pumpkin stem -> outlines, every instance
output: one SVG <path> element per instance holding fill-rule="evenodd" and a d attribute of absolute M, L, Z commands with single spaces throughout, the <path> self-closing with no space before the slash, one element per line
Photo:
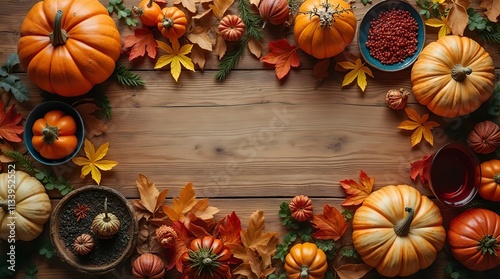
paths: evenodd
<path fill-rule="evenodd" d="M 304 265 L 305 266 L 301 266 L 300 271 L 300 278 L 305 279 L 307 279 L 309 275 L 310 271 L 309 272 L 309 267 Z"/>
<path fill-rule="evenodd" d="M 162 26 L 165 28 L 169 28 L 173 27 L 174 23 L 174 21 L 170 18 L 165 17 L 162 22 Z"/>
<path fill-rule="evenodd" d="M 49 35 L 50 40 L 53 46 L 55 46 L 65 44 L 68 38 L 69 37 L 67 32 L 61 28 L 63 12 L 60 10 L 58 10 L 55 15 L 54 22 L 53 30 Z"/>
<path fill-rule="evenodd" d="M 499 244 L 498 245 L 497 240 L 493 235 L 489 235 L 484 237 L 480 240 L 478 242 L 477 250 L 481 251 L 483 255 L 487 254 L 497 256 L 496 249 L 498 248 Z"/>
<path fill-rule="evenodd" d="M 465 67 L 459 64 L 456 64 L 451 70 L 451 74 L 453 79 L 460 82 L 461 81 L 465 80 L 466 77 L 472 73 L 472 69 L 468 67 Z"/>
<path fill-rule="evenodd" d="M 134 6 L 132 8 L 132 13 L 133 11 L 136 15 L 141 16 L 144 14 L 144 8 L 143 8 L 144 6 L 140 7 Z M 151 8 L 152 5 L 154 0 L 149 0 L 149 2 L 145 5 L 146 7 Z"/>
<path fill-rule="evenodd" d="M 59 128 L 55 126 L 50 126 L 47 122 L 46 125 L 41 131 L 42 135 L 43 135 L 43 139 L 46 144 L 53 144 L 54 141 L 58 139 Z"/>
<path fill-rule="evenodd" d="M 336 20 L 336 16 L 341 17 L 343 13 L 353 12 L 352 8 L 345 9 L 340 7 L 340 4 L 334 5 L 330 4 L 327 0 L 326 3 L 321 3 L 321 8 L 315 7 L 310 11 L 304 12 L 304 14 L 309 14 L 310 19 L 316 15 L 319 19 L 320 23 L 320 27 L 325 28 L 331 28 Z"/>
<path fill-rule="evenodd" d="M 9 212 L 9 208 L 8 210 L 9 204 L 9 200 L 7 199 L 3 200 L 0 200 L 0 207 L 3 211 L 8 212 Z"/>
<path fill-rule="evenodd" d="M 500 184 L 500 173 L 495 173 L 495 176 L 494 174 L 493 179 L 496 184 Z"/>
<path fill-rule="evenodd" d="M 103 219 L 104 222 L 108 222 L 112 219 L 108 216 L 107 203 L 107 196 L 105 199 L 104 207 L 104 211 L 105 217 Z"/>
<path fill-rule="evenodd" d="M 409 213 L 408 214 L 404 219 L 397 221 L 395 225 L 394 224 L 394 229 L 395 233 L 399 236 L 407 236 L 410 230 L 410 226 L 412 222 L 414 216 L 414 212 L 413 208 L 409 207 L 405 207 L 405 211 Z"/>

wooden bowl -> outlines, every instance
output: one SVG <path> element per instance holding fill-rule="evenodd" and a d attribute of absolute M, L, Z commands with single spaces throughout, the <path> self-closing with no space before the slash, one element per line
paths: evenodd
<path fill-rule="evenodd" d="M 124 196 L 120 193 L 112 188 L 101 186 L 85 186 L 72 191 L 68 194 L 55 206 L 50 219 L 50 235 L 52 244 L 56 253 L 62 261 L 66 263 L 78 271 L 94 275 L 104 274 L 111 271 L 118 265 L 129 257 L 135 248 L 138 230 L 138 224 L 134 216 L 134 209 Z M 113 213 L 120 219 L 121 225 L 120 229 L 116 235 L 109 239 L 100 239 L 95 236 L 91 229 L 92 221 L 97 214 L 104 212 L 104 199 L 107 198 L 108 213 Z M 78 255 L 73 250 L 73 240 L 83 233 L 89 234 L 93 237 L 95 244 L 93 250 L 87 255 Z M 74 211 L 79 206 L 89 206 L 86 216 L 79 220 Z"/>

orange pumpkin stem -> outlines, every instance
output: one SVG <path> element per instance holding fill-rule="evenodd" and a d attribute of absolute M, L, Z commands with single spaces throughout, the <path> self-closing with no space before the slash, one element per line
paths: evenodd
<path fill-rule="evenodd" d="M 50 40 L 53 46 L 55 46 L 65 44 L 68 38 L 69 37 L 67 32 L 66 31 L 62 29 L 61 25 L 63 13 L 61 10 L 58 10 L 55 15 L 54 22 L 53 30 L 49 35 Z"/>
<path fill-rule="evenodd" d="M 42 135 L 43 135 L 43 139 L 46 144 L 53 144 L 54 141 L 58 139 L 59 128 L 55 126 L 50 126 L 47 122 L 46 125 L 41 131 Z"/>
<path fill-rule="evenodd" d="M 460 82 L 461 81 L 465 80 L 466 77 L 472 73 L 472 69 L 467 67 L 465 67 L 459 64 L 456 64 L 451 70 L 451 74 L 453 79 Z"/>
<path fill-rule="evenodd" d="M 405 211 L 409 213 L 408 214 L 404 219 L 398 221 L 394 226 L 394 230 L 397 236 L 404 236 L 408 235 L 412 221 L 414 216 L 414 212 L 413 208 L 407 207 L 405 207 Z"/>

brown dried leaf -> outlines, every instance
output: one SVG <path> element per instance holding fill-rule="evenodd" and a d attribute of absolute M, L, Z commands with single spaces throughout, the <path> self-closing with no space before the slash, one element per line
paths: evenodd
<path fill-rule="evenodd" d="M 200 20 L 206 17 L 207 16 L 212 14 L 212 10 L 211 9 L 208 9 L 204 10 L 204 11 L 200 13 L 200 12 L 191 18 L 194 20 Z M 211 0 L 207 1 L 201 1 L 204 2 L 209 2 L 209 3 L 213 1 Z"/>
<path fill-rule="evenodd" d="M 99 110 L 96 104 L 92 103 L 83 103 L 76 106 L 75 108 L 81 116 L 83 120 L 86 133 L 86 137 L 89 138 L 102 135 L 108 128 L 103 121 L 95 117 L 94 113 Z"/>
<path fill-rule="evenodd" d="M 15 161 L 14 159 L 10 157 L 3 154 L 3 152 L 8 151 L 12 151 L 14 150 L 12 146 L 9 143 L 5 142 L 1 143 L 0 141 L 0 171 L 2 167 L 1 164 L 2 163 L 10 163 Z"/>
<path fill-rule="evenodd" d="M 190 213 L 192 213 L 199 218 L 203 220 L 210 220 L 214 218 L 214 215 L 220 211 L 217 207 L 209 206 L 208 204 L 209 200 L 210 199 L 206 198 L 205 199 L 199 200 L 193 207 L 190 211 Z"/>
<path fill-rule="evenodd" d="M 462 36 L 466 27 L 467 27 L 469 17 L 468 19 L 467 9 L 469 8 L 470 4 L 469 0 L 451 0 L 448 6 L 450 9 L 448 13 L 447 19 L 449 27 L 450 27 L 453 34 Z"/>
<path fill-rule="evenodd" d="M 313 67 L 313 76 L 315 79 L 320 81 L 324 79 L 329 77 L 329 73 L 330 59 L 325 59 L 318 61 Z"/>
<path fill-rule="evenodd" d="M 257 40 L 253 38 L 251 38 L 248 42 L 248 48 L 251 53 L 257 58 L 260 58 L 262 54 L 263 45 Z"/>
<path fill-rule="evenodd" d="M 215 47 L 215 51 L 217 54 L 219 60 L 224 56 L 227 50 L 227 45 L 225 41 L 221 36 L 217 34 Z"/>
<path fill-rule="evenodd" d="M 337 276 L 341 279 L 359 279 L 364 277 L 369 271 L 373 269 L 373 268 L 363 263 L 359 264 L 345 264 L 335 269 Z"/>
<path fill-rule="evenodd" d="M 257 8 L 259 5 L 261 0 L 249 0 L 250 4 L 255 5 Z"/>
<path fill-rule="evenodd" d="M 487 10 L 484 13 L 488 18 L 489 21 L 494 22 L 498 22 L 498 18 L 500 15 L 500 1 L 496 0 L 482 0 L 480 7 Z"/>
<path fill-rule="evenodd" d="M 150 213 L 154 216 L 155 214 L 161 206 L 168 193 L 168 189 L 166 189 L 161 192 L 157 189 L 154 183 L 149 181 L 147 177 L 143 174 L 139 174 L 138 178 L 136 181 L 136 185 L 138 189 L 140 195 L 140 199 L 139 203 Z"/>
<path fill-rule="evenodd" d="M 188 183 L 181 191 L 179 197 L 173 199 L 173 203 L 172 207 L 163 204 L 163 210 L 172 221 L 177 221 L 192 209 L 196 203 L 196 198 L 192 183 Z"/>
<path fill-rule="evenodd" d="M 212 42 L 210 38 L 207 33 L 209 29 L 200 26 L 196 26 L 188 35 L 187 37 L 189 41 L 203 49 L 208 51 L 212 51 Z"/>
<path fill-rule="evenodd" d="M 213 12 L 215 17 L 220 20 L 224 15 L 228 9 L 234 2 L 234 0 L 213 0 L 213 6 L 211 3 L 209 6 L 210 8 Z"/>
<path fill-rule="evenodd" d="M 156 253 L 161 254 L 163 253 L 163 249 L 154 236 L 157 228 L 157 226 L 150 224 L 145 218 L 139 219 L 139 228 L 137 236 L 136 250 L 139 254 L 150 253 Z"/>
<path fill-rule="evenodd" d="M 194 64 L 197 64 L 200 69 L 203 70 L 205 65 L 206 60 L 205 53 L 198 45 L 193 45 L 193 47 L 191 51 L 191 59 Z"/>

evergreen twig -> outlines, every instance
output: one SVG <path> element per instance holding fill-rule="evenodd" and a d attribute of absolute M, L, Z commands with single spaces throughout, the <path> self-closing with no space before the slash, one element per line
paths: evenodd
<path fill-rule="evenodd" d="M 115 75 L 119 83 L 129 86 L 141 86 L 145 84 L 144 80 L 141 77 L 141 76 L 135 73 L 131 72 L 129 67 L 122 66 L 118 66 L 115 71 Z"/>
<path fill-rule="evenodd" d="M 237 8 L 246 27 L 246 32 L 244 36 L 235 44 L 231 51 L 227 53 L 221 60 L 218 66 L 218 70 L 215 76 L 216 81 L 221 81 L 225 79 L 231 71 L 233 69 L 236 67 L 244 53 L 245 46 L 247 46 L 248 42 L 253 39 L 259 41 L 261 41 L 263 37 L 262 29 L 260 28 L 261 24 L 261 19 L 259 15 L 252 10 L 252 6 L 248 0 L 239 0 L 237 4 Z"/>
<path fill-rule="evenodd" d="M 15 160 L 18 164 L 20 164 L 23 169 L 28 173 L 32 174 L 32 176 L 35 172 L 35 169 L 31 160 L 28 156 L 16 151 L 15 151 L 6 150 L 2 152 L 9 157 L 10 157 Z"/>

